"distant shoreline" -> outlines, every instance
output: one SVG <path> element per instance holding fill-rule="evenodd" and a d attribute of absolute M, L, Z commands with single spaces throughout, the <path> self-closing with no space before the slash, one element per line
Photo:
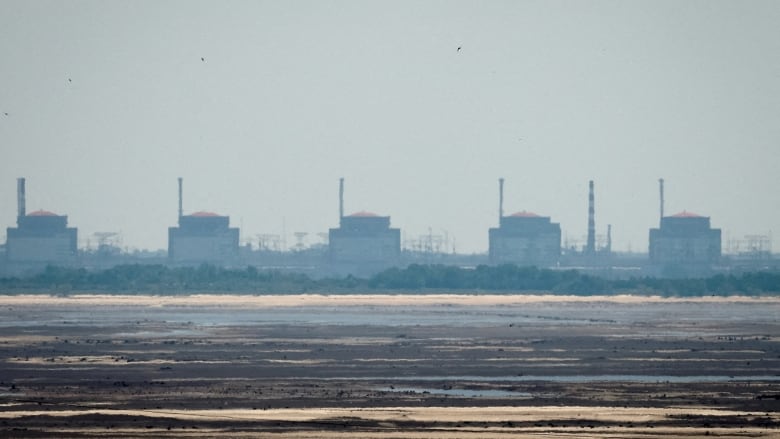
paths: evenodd
<path fill-rule="evenodd" d="M 73 306 L 98 305 L 109 306 L 162 306 L 185 307 L 189 306 L 244 307 L 260 308 L 306 306 L 360 306 L 364 305 L 401 306 L 422 305 L 489 306 L 512 305 L 528 303 L 595 303 L 599 302 L 621 304 L 664 303 L 722 303 L 726 304 L 745 303 L 755 304 L 759 303 L 780 304 L 780 296 L 756 296 L 676 297 L 648 296 L 624 294 L 593 296 L 582 296 L 543 294 L 412 294 L 271 294 L 264 295 L 226 294 L 158 295 L 122 295 L 93 293 L 80 293 L 63 296 L 40 294 L 0 295 L 0 306 L 50 305 Z"/>
<path fill-rule="evenodd" d="M 47 294 L 65 296 L 85 293 L 131 295 L 137 294 L 152 295 L 237 294 L 255 295 L 308 294 L 354 295 L 359 294 L 396 295 L 450 294 L 457 295 L 530 295 L 586 296 L 595 297 L 619 294 L 672 297 L 745 296 L 780 296 L 780 272 L 759 272 L 736 275 L 717 275 L 707 278 L 682 278 L 674 279 L 654 278 L 606 279 L 570 270 L 563 271 L 511 265 L 489 266 L 485 265 L 470 269 L 440 265 L 413 265 L 403 269 L 392 268 L 365 279 L 353 277 L 313 279 L 303 274 L 261 271 L 253 267 L 242 269 L 229 269 L 205 265 L 197 267 L 167 267 L 163 265 L 122 265 L 101 271 L 91 272 L 86 270 L 49 266 L 44 272 L 29 278 L 0 278 L 0 294 Z"/>

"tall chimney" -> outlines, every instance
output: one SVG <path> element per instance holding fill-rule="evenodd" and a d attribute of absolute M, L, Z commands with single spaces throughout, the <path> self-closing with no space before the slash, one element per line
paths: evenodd
<path fill-rule="evenodd" d="M 664 216 L 664 179 L 660 177 L 659 182 L 660 204 L 660 219 L 662 220 Z"/>
<path fill-rule="evenodd" d="M 500 226 L 502 219 L 504 215 L 503 210 L 504 188 L 504 178 L 499 178 L 499 226 Z"/>
<path fill-rule="evenodd" d="M 589 182 L 589 197 L 588 220 L 588 231 L 586 247 L 586 253 L 595 253 L 595 219 L 594 196 L 594 183 L 591 179 Z"/>
<path fill-rule="evenodd" d="M 17 178 L 17 195 L 18 213 L 18 217 L 24 217 L 26 214 L 26 205 L 25 182 L 25 178 Z"/>
<path fill-rule="evenodd" d="M 344 215 L 344 178 L 342 177 L 339 181 L 339 217 L 340 225 Z"/>
<path fill-rule="evenodd" d="M 178 177 L 178 217 L 180 221 L 183 215 L 183 193 L 182 189 L 183 181 L 182 177 Z"/>
<path fill-rule="evenodd" d="M 608 224 L 607 231 L 607 239 L 606 250 L 607 254 L 611 254 L 612 241 L 611 232 L 611 224 Z"/>

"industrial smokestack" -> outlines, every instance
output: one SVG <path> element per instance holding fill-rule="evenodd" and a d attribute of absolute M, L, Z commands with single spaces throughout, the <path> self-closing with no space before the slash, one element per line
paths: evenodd
<path fill-rule="evenodd" d="M 659 182 L 660 204 L 660 219 L 662 220 L 664 216 L 664 179 L 660 177 Z"/>
<path fill-rule="evenodd" d="M 344 178 L 340 178 L 339 182 L 339 219 L 340 223 L 344 216 Z"/>
<path fill-rule="evenodd" d="M 585 249 L 587 253 L 595 253 L 595 219 L 594 196 L 594 183 L 591 179 L 589 182 L 589 197 L 588 220 L 588 231 L 586 249 Z"/>
<path fill-rule="evenodd" d="M 607 233 L 607 239 L 606 250 L 607 254 L 611 254 L 612 241 L 611 232 L 611 224 L 608 224 Z"/>
<path fill-rule="evenodd" d="M 178 179 L 178 217 L 180 221 L 183 215 L 183 189 L 182 191 L 183 180 L 180 176 Z"/>
<path fill-rule="evenodd" d="M 499 226 L 501 223 L 501 219 L 502 219 L 504 215 L 503 210 L 504 188 L 504 178 L 499 178 Z"/>
<path fill-rule="evenodd" d="M 25 178 L 17 178 L 17 195 L 18 213 L 18 217 L 24 217 L 26 214 L 26 205 L 25 182 Z"/>

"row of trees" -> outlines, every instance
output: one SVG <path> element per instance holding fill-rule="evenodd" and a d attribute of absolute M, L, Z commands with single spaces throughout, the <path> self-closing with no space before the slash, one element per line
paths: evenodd
<path fill-rule="evenodd" d="M 680 279 L 634 278 L 626 280 L 609 280 L 580 273 L 574 270 L 553 270 L 511 265 L 491 266 L 482 265 L 472 269 L 440 265 L 419 265 L 415 264 L 403 269 L 391 268 L 367 279 L 353 277 L 314 279 L 302 274 L 258 270 L 254 266 L 243 269 L 227 269 L 209 265 L 194 267 L 168 267 L 164 265 L 123 265 L 100 271 L 49 266 L 42 274 L 27 278 L 0 278 L 0 294 L 28 293 L 66 294 L 70 292 L 95 292 L 133 294 L 182 294 L 202 292 L 225 293 L 277 294 L 314 292 L 331 293 L 380 292 L 422 292 L 440 291 L 468 293 L 489 292 L 493 293 L 534 292 L 580 295 L 592 295 L 625 293 L 676 296 L 727 295 L 769 295 L 780 293 L 780 273 L 772 272 L 747 273 L 739 276 L 719 275 L 704 279 Z"/>
<path fill-rule="evenodd" d="M 521 291 L 538 291 L 573 294 L 602 294 L 611 290 L 610 282 L 603 279 L 578 273 L 574 270 L 562 271 L 510 265 L 491 266 L 481 265 L 473 269 L 464 269 L 452 266 L 434 265 L 411 265 L 405 269 L 392 268 L 376 275 L 367 282 L 372 289 L 396 290 L 440 289 L 451 290 Z"/>

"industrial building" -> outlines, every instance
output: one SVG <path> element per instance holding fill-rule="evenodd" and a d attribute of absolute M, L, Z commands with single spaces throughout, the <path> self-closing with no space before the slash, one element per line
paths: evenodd
<path fill-rule="evenodd" d="M 178 227 L 170 227 L 168 235 L 168 255 L 171 262 L 181 264 L 193 264 L 208 263 L 220 265 L 230 265 L 236 262 L 239 252 L 239 229 L 229 227 L 229 216 L 223 216 L 215 213 L 202 211 L 187 215 L 183 215 L 182 192 L 182 179 L 178 178 L 179 186 Z"/>
<path fill-rule="evenodd" d="M 18 206 L 17 227 L 7 227 L 6 260 L 11 263 L 54 264 L 66 264 L 73 261 L 77 255 L 77 229 L 67 227 L 67 216 L 42 210 L 26 213 L 25 179 L 20 177 L 17 181 L 17 200 Z"/>
<path fill-rule="evenodd" d="M 649 255 L 651 263 L 662 266 L 671 265 L 703 268 L 717 263 L 721 255 L 721 230 L 711 228 L 710 219 L 711 218 L 684 211 L 675 215 L 662 217 L 659 228 L 650 229 L 649 238 Z"/>
<path fill-rule="evenodd" d="M 400 229 L 390 227 L 390 216 L 382 216 L 369 212 L 359 212 L 344 216 L 344 181 L 342 177 L 339 188 L 339 227 L 329 229 L 329 248 L 328 255 L 330 268 L 337 273 L 349 273 L 355 275 L 362 275 L 374 273 L 399 264 L 401 244 Z"/>
<path fill-rule="evenodd" d="M 561 231 L 560 224 L 551 222 L 551 218 L 524 211 L 505 216 L 503 212 L 503 186 L 504 180 L 502 177 L 499 181 L 499 228 L 489 228 L 489 259 L 492 264 L 504 264 L 508 263 L 525 266 L 551 267 L 558 263 L 561 252 Z"/>
<path fill-rule="evenodd" d="M 664 216 L 664 179 L 659 179 L 660 199 L 660 227 L 649 230 L 649 255 L 650 263 L 664 275 L 697 275 L 706 274 L 716 264 L 720 261 L 721 253 L 721 230 L 711 228 L 710 218 L 686 211 L 670 216 Z"/>
<path fill-rule="evenodd" d="M 669 277 L 705 277 L 720 272 L 738 273 L 753 270 L 778 270 L 780 258 L 771 249 L 772 235 L 748 235 L 743 242 L 730 237 L 721 248 L 721 230 L 712 228 L 710 218 L 685 211 L 671 216 L 664 215 L 664 180 L 660 180 L 660 215 L 658 227 L 649 230 L 648 253 L 612 252 L 612 225 L 606 225 L 605 235 L 596 234 L 594 183 L 590 181 L 588 187 L 587 236 L 572 241 L 567 237 L 563 248 L 561 226 L 549 217 L 523 210 L 509 215 L 504 214 L 504 179 L 499 179 L 498 227 L 488 228 L 489 248 L 487 253 L 464 255 L 449 251 L 449 235 L 435 235 L 431 229 L 417 241 L 407 239 L 403 251 L 400 230 L 391 226 L 391 218 L 363 211 L 344 216 L 344 178 L 339 181 L 339 226 L 319 235 L 323 241 L 307 249 L 300 240 L 294 251 L 288 252 L 278 245 L 279 235 L 258 235 L 261 242 L 256 251 L 249 245 L 240 246 L 238 228 L 230 227 L 230 217 L 204 211 L 183 215 L 182 179 L 179 179 L 178 225 L 168 229 L 168 250 L 123 252 L 117 247 L 115 252 L 96 251 L 77 249 L 78 230 L 68 226 L 68 217 L 43 210 L 28 213 L 26 209 L 25 179 L 20 177 L 17 181 L 17 226 L 7 228 L 7 241 L 0 244 L 0 276 L 34 274 L 49 265 L 83 267 L 89 270 L 131 263 L 160 263 L 174 265 L 195 265 L 205 263 L 226 267 L 251 266 L 303 272 L 314 277 L 351 274 L 360 277 L 366 277 L 391 267 L 402 267 L 411 264 L 449 264 L 468 268 L 485 264 L 499 264 L 576 269 L 584 273 L 611 278 L 646 276 Z M 277 238 L 277 245 L 269 245 L 265 237 Z"/>

